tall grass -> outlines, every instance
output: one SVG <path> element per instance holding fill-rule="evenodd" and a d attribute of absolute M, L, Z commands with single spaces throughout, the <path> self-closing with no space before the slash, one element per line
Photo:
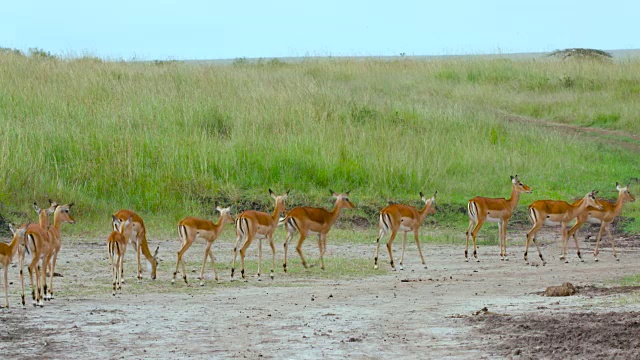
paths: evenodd
<path fill-rule="evenodd" d="M 5 52 L 0 55 L 0 184 L 7 217 L 24 218 L 33 200 L 44 201 L 49 197 L 78 204 L 74 209 L 85 225 L 77 225 L 75 232 L 108 230 L 110 214 L 121 208 L 133 208 L 160 231 L 173 232 L 176 221 L 187 215 L 212 216 L 215 200 L 237 205 L 238 212 L 251 201 L 270 208 L 266 189 L 291 190 L 291 202 L 330 207 L 328 189 L 352 191 L 352 199 L 375 208 L 391 200 L 415 202 L 419 190 L 428 193 L 438 190 L 438 203 L 461 205 L 475 195 L 503 197 L 510 192 L 509 175 L 517 174 L 536 191 L 522 202 L 551 197 L 570 200 L 592 189 L 614 190 L 615 182 L 639 177 L 638 153 L 592 136 L 564 133 L 530 124 L 505 122 L 498 112 L 536 117 L 554 121 L 640 133 L 640 62 L 620 63 L 498 60 L 382 61 L 311 60 L 296 64 L 276 63 L 217 66 L 176 63 L 135 63 L 31 58 Z M 636 218 L 640 212 L 638 204 L 627 207 L 627 213 Z M 628 225 L 637 231 L 640 226 L 636 222 Z"/>

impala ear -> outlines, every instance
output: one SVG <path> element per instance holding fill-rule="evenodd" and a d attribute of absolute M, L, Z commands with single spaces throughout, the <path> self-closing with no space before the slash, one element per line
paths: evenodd
<path fill-rule="evenodd" d="M 277 198 L 277 195 L 272 191 L 273 190 L 269 188 L 269 193 L 272 198 L 275 199 Z"/>
<path fill-rule="evenodd" d="M 37 204 L 38 203 L 34 201 L 33 205 L 36 212 L 39 214 L 41 209 L 39 207 Z"/>
<path fill-rule="evenodd" d="M 66 206 L 70 209 L 74 204 L 73 202 L 69 204 Z"/>
<path fill-rule="evenodd" d="M 438 192 L 436 190 L 434 194 L 432 197 L 434 199 L 435 199 Z"/>
<path fill-rule="evenodd" d="M 223 212 L 223 208 L 220 208 L 222 207 L 216 205 L 216 210 L 221 213 Z"/>
<path fill-rule="evenodd" d="M 617 181 L 616 184 L 616 188 L 619 192 L 620 191 L 622 190 L 620 185 Z"/>
<path fill-rule="evenodd" d="M 329 189 L 330 192 L 333 197 L 337 197 L 338 193 L 337 195 L 333 190 Z"/>
<path fill-rule="evenodd" d="M 10 230 L 12 233 L 13 234 L 15 235 L 16 231 L 12 223 L 8 223 L 8 226 Z"/>
<path fill-rule="evenodd" d="M 345 193 L 348 197 L 350 193 L 350 191 L 347 191 Z"/>
<path fill-rule="evenodd" d="M 419 192 L 420 197 L 423 198 L 424 198 L 424 196 L 423 192 Z"/>

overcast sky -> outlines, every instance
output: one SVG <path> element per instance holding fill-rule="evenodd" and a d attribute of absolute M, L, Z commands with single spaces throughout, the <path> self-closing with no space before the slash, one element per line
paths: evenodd
<path fill-rule="evenodd" d="M 245 57 L 332 56 L 420 55 L 475 54 L 526 52 L 541 52 L 572 47 L 586 47 L 606 50 L 640 48 L 640 1 L 564 1 L 560 0 L 520 1 L 417 1 L 395 0 L 383 1 L 345 0 L 307 1 L 303 0 L 173 1 L 166 0 L 58 1 L 7 0 L 0 7 L 0 46 L 24 50 L 35 47 L 57 54 L 78 56 L 83 54 L 112 59 L 219 59 Z"/>

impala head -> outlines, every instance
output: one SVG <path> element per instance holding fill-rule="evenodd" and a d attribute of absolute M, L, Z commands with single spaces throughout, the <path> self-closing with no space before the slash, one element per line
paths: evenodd
<path fill-rule="evenodd" d="M 350 191 L 348 191 L 344 193 L 336 193 L 330 190 L 332 194 L 332 196 L 336 198 L 336 205 L 345 208 L 353 209 L 355 206 L 349 199 L 349 195 Z"/>
<path fill-rule="evenodd" d="M 158 260 L 157 255 L 158 257 L 159 246 L 158 246 L 155 251 L 153 255 L 153 260 L 151 263 L 151 279 L 154 280 L 156 279 L 156 275 L 157 269 Z"/>
<path fill-rule="evenodd" d="M 427 199 L 424 194 L 420 191 L 420 196 L 422 200 L 425 204 L 425 207 L 428 203 L 429 207 L 429 210 L 428 208 L 427 214 L 432 215 L 436 213 L 435 204 L 435 199 L 437 194 L 437 190 L 433 195 L 432 197 Z"/>
<path fill-rule="evenodd" d="M 223 208 L 216 206 L 216 210 L 220 212 L 220 218 L 222 222 L 227 223 L 234 223 L 235 220 L 230 211 L 231 207 Z"/>
<path fill-rule="evenodd" d="M 603 208 L 597 200 L 596 197 L 597 191 L 594 190 L 589 193 L 585 195 L 584 200 L 586 201 L 587 205 L 595 208 L 599 210 L 602 210 Z"/>
<path fill-rule="evenodd" d="M 26 230 L 26 226 L 22 228 L 16 229 L 14 228 L 13 224 L 9 223 L 8 226 L 13 235 L 12 243 L 18 242 L 21 237 L 24 238 Z"/>
<path fill-rule="evenodd" d="M 55 218 L 59 219 L 58 221 L 62 222 L 66 222 L 71 224 L 75 224 L 75 220 L 70 214 L 70 209 L 74 204 L 75 203 L 72 203 L 59 206 L 55 209 L 55 211 L 54 220 Z"/>
<path fill-rule="evenodd" d="M 631 194 L 628 188 L 630 184 L 630 183 L 623 187 L 618 183 L 616 181 L 616 188 L 619 192 L 619 196 L 624 200 L 622 201 L 634 202 L 636 197 L 632 194 Z"/>
<path fill-rule="evenodd" d="M 525 193 L 532 193 L 532 190 L 528 185 L 524 184 L 519 180 L 517 175 L 513 176 L 511 176 L 511 180 L 513 185 L 516 189 L 518 192 Z"/>
<path fill-rule="evenodd" d="M 269 189 L 269 193 L 271 197 L 275 200 L 276 204 L 275 206 L 279 214 L 280 213 L 285 212 L 285 201 L 287 198 L 290 191 L 289 189 L 285 194 L 277 196 L 271 189 Z"/>
<path fill-rule="evenodd" d="M 119 231 L 127 240 L 128 241 L 132 234 L 133 230 L 133 221 L 131 216 L 130 218 L 125 221 L 120 227 Z"/>

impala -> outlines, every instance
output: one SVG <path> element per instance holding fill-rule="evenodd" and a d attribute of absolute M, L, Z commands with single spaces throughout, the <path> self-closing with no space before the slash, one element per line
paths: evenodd
<path fill-rule="evenodd" d="M 403 268 L 403 261 L 407 236 L 407 232 L 412 231 L 417 245 L 419 254 L 423 265 L 427 268 L 421 249 L 418 234 L 421 224 L 428 215 L 435 214 L 435 203 L 436 191 L 432 197 L 427 199 L 421 191 L 420 196 L 425 205 L 421 210 L 411 206 L 399 204 L 393 204 L 386 207 L 380 212 L 379 231 L 379 235 L 376 241 L 376 249 L 374 261 L 374 269 L 378 269 L 378 257 L 380 241 L 387 233 L 392 232 L 386 245 L 389 253 L 391 267 L 395 271 L 395 269 L 392 252 L 392 244 L 396 236 L 398 231 L 403 231 L 402 253 L 399 265 L 401 271 Z"/>
<path fill-rule="evenodd" d="M 31 223 L 22 226 L 20 230 L 25 229 L 24 238 L 25 251 L 30 253 L 32 257 L 28 266 L 32 290 L 33 306 L 43 306 L 43 298 L 46 291 L 46 270 L 52 256 L 53 248 L 50 242 L 48 232 L 39 225 Z M 21 291 L 22 305 L 25 306 L 24 284 L 23 265 L 23 258 L 19 255 L 19 263 L 21 283 Z M 34 273 L 36 280 L 34 283 Z"/>
<path fill-rule="evenodd" d="M 113 294 L 115 297 L 117 289 L 121 291 L 122 273 L 121 269 L 126 248 L 133 231 L 133 223 L 132 218 L 128 218 L 120 227 L 119 230 L 113 230 L 107 239 L 107 243 L 109 259 L 112 272 Z M 112 216 L 113 221 L 117 221 L 116 217 Z"/>
<path fill-rule="evenodd" d="M 238 246 L 243 244 L 240 249 L 241 271 L 241 275 L 244 280 L 245 272 L 244 262 L 246 251 L 254 239 L 258 239 L 258 268 L 257 277 L 260 282 L 261 278 L 262 239 L 268 239 L 272 252 L 272 264 L 270 278 L 274 279 L 275 257 L 275 247 L 273 239 L 273 234 L 279 222 L 279 215 L 285 211 L 285 201 L 288 196 L 288 190 L 285 194 L 278 196 L 269 188 L 269 194 L 275 201 L 275 208 L 272 214 L 252 210 L 248 210 L 243 212 L 237 216 L 236 225 L 236 242 L 234 248 L 233 265 L 232 263 L 231 278 L 233 279 Z"/>
<path fill-rule="evenodd" d="M 511 196 L 509 199 L 497 198 L 475 197 L 469 201 L 467 206 L 469 221 L 469 226 L 466 232 L 466 237 L 465 260 L 468 261 L 469 234 L 472 236 L 473 246 L 473 255 L 477 262 L 479 262 L 477 254 L 476 237 L 484 222 L 497 222 L 499 229 L 500 253 L 501 260 L 508 260 L 506 240 L 506 234 L 507 224 L 515 209 L 519 200 L 521 193 L 532 193 L 531 188 L 520 181 L 517 176 L 511 176 L 512 188 Z"/>
<path fill-rule="evenodd" d="M 531 240 L 536 245 L 540 258 L 544 265 L 546 264 L 541 253 L 538 245 L 535 240 L 536 233 L 540 230 L 543 225 L 561 225 L 563 246 L 561 260 L 569 261 L 566 258 L 566 247 L 568 239 L 567 224 L 577 217 L 581 216 L 581 214 L 587 211 L 590 206 L 602 211 L 603 207 L 598 202 L 595 197 L 596 191 L 591 191 L 581 199 L 571 204 L 564 201 L 544 200 L 539 200 L 529 205 L 528 212 L 533 225 L 532 229 L 527 234 L 527 238 L 524 255 L 524 260 L 528 265 L 528 248 Z M 576 239 L 577 256 L 582 260 Z"/>
<path fill-rule="evenodd" d="M 284 245 L 284 262 L 283 267 L 285 273 L 287 270 L 287 250 L 289 241 L 297 231 L 300 235 L 296 248 L 304 267 L 309 268 L 301 251 L 304 240 L 309 234 L 318 233 L 318 240 L 319 254 L 321 265 L 321 270 L 325 269 L 323 258 L 324 253 L 326 250 L 326 236 L 337 219 L 340 213 L 343 208 L 355 209 L 355 205 L 348 198 L 349 192 L 339 194 L 331 191 L 332 195 L 336 200 L 334 209 L 330 212 L 322 208 L 306 207 L 297 207 L 288 212 L 286 216 L 283 220 L 286 228 L 287 234 Z"/>
<path fill-rule="evenodd" d="M 596 224 L 600 224 L 600 229 L 596 238 L 596 245 L 594 251 L 594 260 L 598 262 L 599 243 L 606 228 L 608 238 L 611 242 L 614 258 L 619 261 L 616 252 L 612 235 L 610 229 L 607 225 L 611 224 L 616 217 L 620 215 L 624 202 L 635 202 L 635 196 L 628 190 L 629 184 L 623 187 L 618 183 L 616 181 L 616 188 L 619 192 L 617 201 L 612 203 L 604 199 L 598 199 L 599 204 L 603 207 L 602 211 L 592 207 L 589 207 L 587 212 L 583 212 L 577 219 L 576 224 L 569 230 L 568 235 L 569 237 L 573 236 L 577 244 L 576 234 L 579 227 L 585 222 Z"/>
<path fill-rule="evenodd" d="M 158 262 L 157 260 L 157 256 L 159 249 L 159 245 L 153 254 L 150 252 L 146 236 L 146 229 L 142 218 L 134 212 L 130 210 L 123 209 L 114 214 L 112 222 L 115 230 L 119 230 L 120 226 L 128 219 L 131 218 L 133 222 L 132 227 L 133 225 L 132 235 L 129 241 L 136 245 L 137 263 L 137 278 L 142 280 L 140 258 L 142 253 L 150 264 L 151 270 L 151 279 L 156 279 L 156 271 Z M 122 267 L 121 263 L 121 272 L 124 271 Z"/>
<path fill-rule="evenodd" d="M 12 261 L 14 255 L 19 251 L 20 247 L 24 241 L 24 237 L 26 230 L 26 228 L 15 230 L 12 224 L 8 224 L 13 234 L 12 241 L 8 244 L 4 243 L 0 243 L 0 263 L 4 269 L 5 298 L 6 307 L 9 308 L 8 293 L 8 268 Z"/>
<path fill-rule="evenodd" d="M 51 263 L 46 265 L 45 272 L 49 268 L 50 280 L 50 285 L 47 292 L 44 295 L 44 300 L 50 300 L 54 298 L 53 293 L 53 280 L 58 254 L 61 248 L 61 242 L 60 227 L 62 223 L 66 223 L 75 224 L 75 220 L 69 213 L 70 209 L 74 204 L 59 205 L 53 201 L 49 200 L 51 207 L 48 209 L 40 209 L 34 201 L 34 207 L 39 216 L 40 226 L 48 230 L 48 238 L 51 245 L 52 253 Z M 53 209 L 54 218 L 53 225 L 48 227 L 43 225 L 48 223 L 47 214 Z"/>
<path fill-rule="evenodd" d="M 175 283 L 175 279 L 178 271 L 178 267 L 182 262 L 182 272 L 185 283 L 188 284 L 183 257 L 184 254 L 196 239 L 202 239 L 206 241 L 207 245 L 204 253 L 204 257 L 200 275 L 200 286 L 204 286 L 204 273 L 207 257 L 210 258 L 212 267 L 214 272 L 215 280 L 218 281 L 218 275 L 215 268 L 214 257 L 211 248 L 213 243 L 222 232 L 225 223 L 233 223 L 234 219 L 230 213 L 230 208 L 221 208 L 217 206 L 216 210 L 220 212 L 220 216 L 216 224 L 208 220 L 192 217 L 187 217 L 181 220 L 178 225 L 178 231 L 181 243 L 181 246 L 177 254 L 177 261 L 175 270 L 173 276 L 172 283 Z"/>

